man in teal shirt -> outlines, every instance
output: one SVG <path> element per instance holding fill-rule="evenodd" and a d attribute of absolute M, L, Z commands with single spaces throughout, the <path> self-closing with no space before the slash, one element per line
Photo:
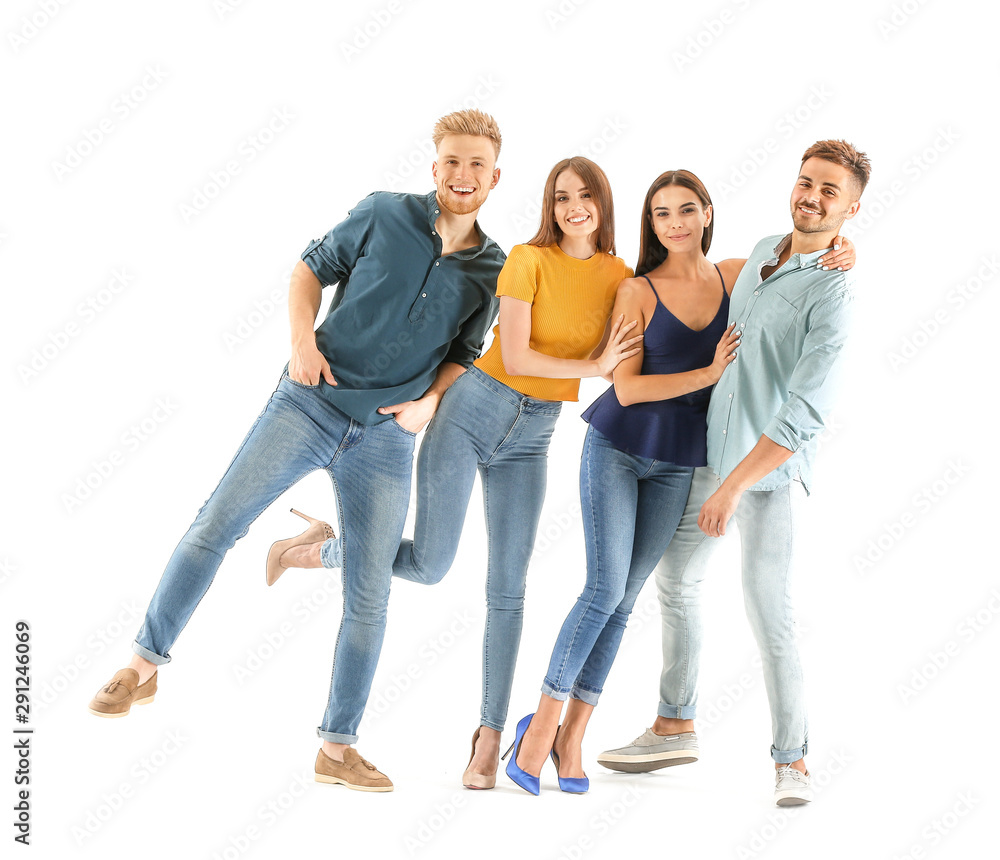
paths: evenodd
<path fill-rule="evenodd" d="M 633 772 L 693 761 L 699 756 L 694 732 L 701 633 L 698 595 L 710 555 L 733 517 L 737 521 L 742 545 L 744 595 L 748 618 L 760 650 L 772 721 L 771 755 L 776 768 L 775 802 L 783 807 L 812 800 L 805 760 L 808 739 L 801 670 L 795 638 L 790 590 L 798 508 L 811 483 L 811 467 L 817 441 L 832 404 L 853 302 L 853 274 L 821 267 L 816 262 L 830 247 L 843 222 L 855 216 L 870 172 L 870 160 L 847 142 L 827 140 L 807 149 L 790 199 L 793 233 L 761 240 L 745 264 L 731 296 L 729 321 L 741 331 L 741 348 L 712 393 L 708 417 L 708 467 L 697 469 L 683 519 L 656 573 L 662 616 L 663 665 L 657 721 L 630 745 L 604 753 L 598 760 L 611 768 Z"/>
<path fill-rule="evenodd" d="M 281 493 L 312 471 L 325 469 L 334 483 L 343 538 L 343 616 L 336 642 L 327 708 L 317 732 L 324 742 L 316 760 L 316 779 L 368 791 L 392 791 L 392 783 L 353 749 L 382 645 L 392 566 L 401 538 L 408 504 L 415 435 L 430 421 L 445 390 L 476 358 L 497 310 L 496 281 L 506 255 L 479 227 L 476 214 L 499 179 L 500 132 L 493 118 L 475 109 L 444 116 L 435 127 L 434 191 L 424 195 L 378 192 L 362 200 L 335 229 L 309 244 L 293 272 L 288 296 L 292 340 L 291 357 L 276 389 L 217 486 L 168 561 L 133 646 L 134 658 L 91 700 L 90 711 L 101 717 L 124 717 L 133 705 L 153 701 L 158 667 L 170 661 L 169 650 L 208 589 L 227 551 Z M 326 320 L 314 331 L 323 286 L 337 284 Z M 238 707 L 232 705 L 231 718 L 238 732 Z"/>

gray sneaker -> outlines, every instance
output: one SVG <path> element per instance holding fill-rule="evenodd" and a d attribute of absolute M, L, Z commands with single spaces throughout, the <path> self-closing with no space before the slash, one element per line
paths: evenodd
<path fill-rule="evenodd" d="M 775 804 L 780 807 L 801 805 L 810 802 L 813 798 L 813 793 L 810 784 L 810 775 L 802 773 L 789 765 L 783 765 L 776 770 Z"/>
<path fill-rule="evenodd" d="M 648 772 L 670 766 L 695 762 L 699 757 L 698 741 L 694 731 L 667 736 L 656 735 L 650 727 L 629 745 L 619 748 L 605 751 L 597 759 L 598 763 L 612 770 L 630 773 Z"/>

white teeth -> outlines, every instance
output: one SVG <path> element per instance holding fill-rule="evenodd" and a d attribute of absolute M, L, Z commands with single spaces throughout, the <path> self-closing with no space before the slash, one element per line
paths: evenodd
<path fill-rule="evenodd" d="M 452 190 L 458 193 L 466 192 L 470 193 L 474 190 L 472 187 L 458 186 L 452 186 Z"/>
<path fill-rule="evenodd" d="M 583 216 L 579 217 L 566 219 L 571 223 L 581 223 L 589 219 L 590 216 Z"/>

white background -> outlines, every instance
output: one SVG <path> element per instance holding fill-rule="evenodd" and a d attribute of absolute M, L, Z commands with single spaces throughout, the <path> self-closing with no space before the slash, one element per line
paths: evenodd
<path fill-rule="evenodd" d="M 990 473 L 996 271 L 995 161 L 996 10 L 968 2 L 802 4 L 784 0 L 693 5 L 587 1 L 481 4 L 394 0 L 353 6 L 315 2 L 15 2 L 0 15 L 3 142 L 0 247 L 4 389 L 0 644 L 12 689 L 15 620 L 28 619 L 32 632 L 32 848 L 36 856 L 262 857 L 311 856 L 582 858 L 640 852 L 692 857 L 981 857 L 994 801 L 998 581 Z M 317 473 L 283 496 L 233 549 L 162 673 L 156 702 L 114 722 L 87 714 L 88 699 L 122 664 L 165 561 L 273 389 L 287 355 L 286 279 L 301 250 L 372 189 L 430 190 L 427 142 L 435 118 L 464 105 L 495 114 L 503 130 L 502 179 L 481 213 L 481 226 L 506 249 L 534 233 L 541 184 L 554 161 L 583 151 L 607 169 L 617 200 L 619 254 L 634 264 L 642 195 L 661 170 L 686 167 L 704 178 L 717 204 L 713 259 L 747 255 L 758 238 L 788 229 L 787 201 L 803 149 L 818 138 L 845 137 L 869 153 L 875 169 L 855 228 L 861 300 L 849 381 L 821 454 L 797 590 L 811 715 L 810 763 L 819 791 L 814 805 L 790 814 L 772 807 L 769 715 L 741 603 L 735 540 L 721 553 L 704 597 L 708 625 L 699 726 L 704 758 L 696 765 L 632 777 L 603 771 L 595 754 L 637 736 L 655 716 L 660 655 L 655 591 L 647 584 L 586 741 L 590 794 L 563 796 L 548 765 L 538 799 L 501 778 L 494 792 L 463 792 L 460 782 L 478 712 L 485 537 L 477 489 L 453 573 L 437 588 L 394 583 L 386 642 L 358 748 L 395 780 L 395 793 L 372 796 L 310 781 L 341 604 L 335 577 L 298 570 L 267 590 L 262 563 L 269 543 L 300 530 L 289 505 L 329 519 L 335 510 L 328 478 Z M 603 387 L 590 380 L 564 412 L 551 447 L 548 496 L 529 578 L 525 627 L 508 728 L 533 708 L 556 631 L 585 577 L 576 480 L 584 408 Z M 3 757 L 3 821 L 12 821 L 14 758 Z M 15 727 L 11 692 L 1 721 Z"/>

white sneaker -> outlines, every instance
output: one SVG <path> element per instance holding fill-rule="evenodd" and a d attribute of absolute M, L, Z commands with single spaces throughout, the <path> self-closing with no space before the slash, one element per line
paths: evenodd
<path fill-rule="evenodd" d="M 809 773 L 804 774 L 787 763 L 776 770 L 775 804 L 780 807 L 801 805 L 812 801 L 813 793 L 810 784 L 810 777 Z"/>
<path fill-rule="evenodd" d="M 699 758 L 699 749 L 697 737 L 693 731 L 667 736 L 656 735 L 650 727 L 643 734 L 626 746 L 603 752 L 597 759 L 598 763 L 612 770 L 630 773 L 648 772 L 666 767 L 694 762 Z"/>

